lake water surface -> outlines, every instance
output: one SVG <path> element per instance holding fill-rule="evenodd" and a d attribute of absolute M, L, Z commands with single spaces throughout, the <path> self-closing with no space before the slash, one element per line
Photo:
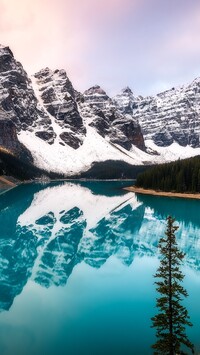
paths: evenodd
<path fill-rule="evenodd" d="M 193 327 L 187 330 L 188 337 L 196 345 L 196 350 L 200 352 L 200 309 L 199 305 L 200 281 L 200 201 L 140 195 L 123 191 L 121 187 L 130 183 L 114 182 L 67 182 L 47 184 L 31 184 L 18 187 L 0 196 L 0 355 L 113 355 L 140 355 L 153 354 L 150 347 L 155 341 L 155 330 L 151 328 L 151 317 L 156 314 L 155 303 L 156 295 L 153 276 L 159 264 L 157 246 L 158 241 L 165 231 L 166 218 L 169 214 L 176 218 L 179 229 L 177 235 L 179 247 L 186 253 L 183 270 L 186 276 L 183 282 L 190 296 L 184 302 L 190 314 Z"/>

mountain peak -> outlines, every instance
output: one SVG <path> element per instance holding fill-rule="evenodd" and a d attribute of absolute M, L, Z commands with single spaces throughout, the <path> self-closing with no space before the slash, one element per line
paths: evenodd
<path fill-rule="evenodd" d="M 46 77 L 53 77 L 55 75 L 59 76 L 60 78 L 67 79 L 69 80 L 66 72 L 64 69 L 55 69 L 53 70 L 48 67 L 44 67 L 46 68 L 43 68 L 37 72 L 33 75 L 35 78 Z"/>
<path fill-rule="evenodd" d="M 39 70 L 39 71 L 34 74 L 34 75 L 36 78 L 41 76 L 45 76 L 53 73 L 51 69 L 48 67 L 46 67 Z"/>
<path fill-rule="evenodd" d="M 5 45 L 0 44 L 0 55 L 7 55 L 5 54 L 13 56 L 13 54 L 11 50 L 8 46 L 3 46 Z"/>
<path fill-rule="evenodd" d="M 198 77 L 194 79 L 191 84 L 193 85 L 194 84 L 200 84 L 200 77 Z"/>
<path fill-rule="evenodd" d="M 123 94 L 127 94 L 132 95 L 133 93 L 130 87 L 128 86 L 127 86 L 125 87 L 121 90 L 122 95 Z"/>
<path fill-rule="evenodd" d="M 107 96 L 106 92 L 98 85 L 94 85 L 84 92 L 85 97 L 86 96 L 95 95 Z"/>

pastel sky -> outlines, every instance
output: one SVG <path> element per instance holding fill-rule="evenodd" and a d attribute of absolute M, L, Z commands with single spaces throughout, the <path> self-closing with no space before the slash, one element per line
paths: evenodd
<path fill-rule="evenodd" d="M 127 85 L 131 87 L 135 94 L 147 95 L 162 91 L 173 86 L 190 82 L 196 77 L 200 75 L 200 0 L 195 0 L 0 0 L 0 43 L 11 48 L 15 56 L 23 65 L 26 71 L 31 74 L 48 65 L 51 69 L 62 68 L 66 70 L 76 89 L 83 91 L 96 83 L 101 85 L 111 96 Z"/>

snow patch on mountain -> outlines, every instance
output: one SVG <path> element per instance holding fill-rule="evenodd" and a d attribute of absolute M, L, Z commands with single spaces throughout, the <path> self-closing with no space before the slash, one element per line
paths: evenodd
<path fill-rule="evenodd" d="M 180 145 L 176 142 L 172 143 L 170 146 L 166 147 L 159 147 L 151 140 L 146 140 L 145 143 L 147 147 L 147 150 L 154 152 L 156 152 L 160 155 L 155 160 L 156 163 L 168 162 L 173 161 L 180 159 L 184 159 L 198 155 L 200 155 L 200 148 L 192 148 L 192 147 L 188 145 L 184 147 Z"/>
<path fill-rule="evenodd" d="M 108 160 L 123 161 L 134 166 L 157 164 L 176 160 L 194 156 L 200 155 L 200 148 L 193 148 L 189 146 L 183 147 L 175 143 L 168 147 L 157 147 L 154 142 L 150 140 L 146 140 L 147 149 L 152 153 L 150 154 L 142 151 L 134 146 L 128 151 L 121 147 L 113 144 L 101 137 L 92 127 L 88 127 L 86 137 L 82 146 L 76 150 L 66 145 L 65 147 L 61 146 L 57 141 L 52 145 L 50 145 L 34 135 L 34 133 L 22 131 L 18 136 L 19 141 L 25 145 L 31 152 L 34 160 L 34 164 L 38 167 L 49 172 L 56 172 L 69 177 L 88 170 L 94 162 L 103 162 Z"/>
<path fill-rule="evenodd" d="M 124 150 L 116 145 L 112 144 L 99 135 L 94 128 L 88 126 L 86 137 L 82 146 L 75 150 L 69 146 L 62 147 L 56 140 L 53 145 L 49 145 L 39 138 L 34 135 L 34 133 L 22 131 L 18 136 L 20 142 L 22 142 L 31 152 L 34 159 L 34 164 L 38 167 L 47 171 L 56 172 L 69 176 L 80 173 L 82 171 L 86 171 L 91 167 L 94 162 L 102 162 L 107 160 L 124 161 L 129 164 L 134 165 L 143 165 L 142 159 L 151 162 L 152 156 L 133 146 L 131 152 Z"/>

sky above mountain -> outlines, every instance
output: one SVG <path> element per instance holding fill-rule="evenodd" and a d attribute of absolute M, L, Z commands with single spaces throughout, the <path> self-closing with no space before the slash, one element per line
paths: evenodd
<path fill-rule="evenodd" d="M 136 94 L 144 95 L 157 93 L 173 86 L 189 82 L 200 75 L 200 0 L 82 0 L 0 0 L 0 43 L 9 46 L 30 75 L 46 66 L 53 68 L 65 68 L 76 89 L 82 91 L 95 84 L 99 84 L 111 95 L 116 93 L 124 86 L 130 86 Z"/>

